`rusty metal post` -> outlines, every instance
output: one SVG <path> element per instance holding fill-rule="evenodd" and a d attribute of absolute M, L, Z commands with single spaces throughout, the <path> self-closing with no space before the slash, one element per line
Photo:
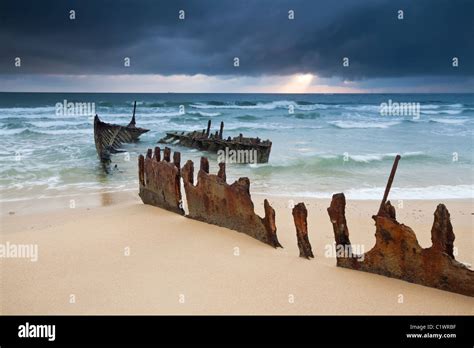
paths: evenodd
<path fill-rule="evenodd" d="M 223 135 L 224 123 L 225 122 L 221 121 L 219 133 L 219 139 L 223 139 Z"/>
<path fill-rule="evenodd" d="M 205 173 L 209 174 L 209 163 L 207 157 L 201 157 L 200 166 L 200 170 L 204 171 Z"/>
<path fill-rule="evenodd" d="M 296 231 L 298 246 L 300 252 L 299 256 L 307 259 L 314 258 L 314 256 L 310 242 L 309 243 L 307 224 L 307 210 L 304 203 L 299 203 L 293 207 L 292 213 L 294 220 Z"/>
<path fill-rule="evenodd" d="M 208 120 L 208 123 L 206 132 L 206 136 L 209 137 L 210 133 L 211 124 L 211 120 Z"/>
<path fill-rule="evenodd" d="M 154 152 L 154 159 L 158 162 L 162 161 L 161 160 L 161 151 L 160 147 L 155 147 Z"/>
<path fill-rule="evenodd" d="M 217 176 L 222 179 L 223 179 L 224 183 L 226 180 L 226 166 L 224 162 L 220 162 L 222 163 L 219 163 L 219 170 Z"/>
<path fill-rule="evenodd" d="M 163 155 L 163 160 L 167 162 L 170 162 L 171 158 L 171 149 L 167 147 L 165 147 Z"/>
<path fill-rule="evenodd" d="M 388 196 L 392 185 L 397 168 L 399 160 L 401 159 L 401 155 L 397 155 L 395 158 L 390 175 L 387 183 L 382 201 L 379 208 L 378 215 L 383 213 Z"/>

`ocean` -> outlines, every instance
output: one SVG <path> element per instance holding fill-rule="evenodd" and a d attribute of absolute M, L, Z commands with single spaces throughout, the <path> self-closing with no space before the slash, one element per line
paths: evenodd
<path fill-rule="evenodd" d="M 326 198 L 337 192 L 344 192 L 349 199 L 381 199 L 394 158 L 397 153 L 402 156 L 390 197 L 394 199 L 449 199 L 473 197 L 473 150 L 474 94 L 217 94 L 160 94 L 0 93 L 0 180 L 1 202 L 138 189 L 137 156 L 156 146 L 156 142 L 168 131 L 183 131 L 202 130 L 211 119 L 213 131 L 217 131 L 221 120 L 225 122 L 224 137 L 243 135 L 270 139 L 273 143 L 269 164 L 229 164 L 227 168 L 228 183 L 244 175 L 250 178 L 252 193 L 271 195 Z M 136 143 L 123 145 L 126 152 L 112 156 L 112 167 L 118 167 L 106 174 L 98 160 L 94 144 L 92 114 L 58 114 L 56 104 L 65 102 L 91 103 L 102 121 L 126 125 L 130 121 L 134 101 L 137 101 L 137 126 L 151 129 Z M 191 158 L 198 167 L 200 156 L 209 156 L 212 172 L 217 172 L 217 155 L 178 146 L 170 146 L 181 153 L 182 163 Z M 391 103 L 420 103 L 417 115 L 399 113 L 381 114 L 381 106 Z"/>

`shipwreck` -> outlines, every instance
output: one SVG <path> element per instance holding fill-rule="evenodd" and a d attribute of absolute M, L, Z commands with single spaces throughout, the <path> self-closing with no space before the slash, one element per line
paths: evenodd
<path fill-rule="evenodd" d="M 337 249 L 350 251 L 341 255 L 337 255 L 337 266 L 378 274 L 469 296 L 474 296 L 474 271 L 456 260 L 453 250 L 455 237 L 450 219 L 450 215 L 445 205 L 439 203 L 434 214 L 434 220 L 431 232 L 432 247 L 422 248 L 419 244 L 414 231 L 409 227 L 396 221 L 396 210 L 387 199 L 394 177 L 400 156 L 397 156 L 392 169 L 378 213 L 372 217 L 375 222 L 376 230 L 375 234 L 376 242 L 374 248 L 362 255 L 357 255 L 352 253 L 348 227 L 345 216 L 345 209 L 346 201 L 343 193 L 334 194 L 328 212 L 332 224 Z"/>
<path fill-rule="evenodd" d="M 197 175 L 197 182 L 194 186 L 194 163 L 189 159 L 184 166 L 180 168 L 181 155 L 175 151 L 171 159 L 171 149 L 166 147 L 161 158 L 162 150 L 157 146 L 154 151 L 148 149 L 146 156 L 140 155 L 138 159 L 139 189 L 139 195 L 143 203 L 162 208 L 181 215 L 185 215 L 181 190 L 181 177 L 183 180 L 185 197 L 187 205 L 189 218 L 231 229 L 248 235 L 275 248 L 281 247 L 277 237 L 277 230 L 275 222 L 275 212 L 266 199 L 264 203 L 265 216 L 262 218 L 255 213 L 249 189 L 250 183 L 249 178 L 240 178 L 232 184 L 227 183 L 224 163 L 219 163 L 219 170 L 217 174 L 209 174 L 209 163 L 206 157 L 201 158 L 200 168 Z"/>
<path fill-rule="evenodd" d="M 374 248 L 365 253 L 355 255 L 349 236 L 349 230 L 345 215 L 346 200 L 343 193 L 334 193 L 328 212 L 332 224 L 337 251 L 342 249 L 345 253 L 336 253 L 337 266 L 378 274 L 469 296 L 474 296 L 474 272 L 455 259 L 454 243 L 455 237 L 448 210 L 443 204 L 439 204 L 434 214 L 434 220 L 431 232 L 432 246 L 428 248 L 422 248 L 418 243 L 415 232 L 409 227 L 397 222 L 395 208 L 387 200 L 400 157 L 396 156 L 378 213 L 372 217 L 375 221 L 376 230 L 375 234 L 376 242 Z M 264 218 L 256 215 L 250 193 L 250 179 L 240 178 L 231 184 L 227 183 L 225 163 L 219 163 L 219 169 L 216 174 L 209 174 L 209 163 L 207 157 L 201 157 L 200 167 L 195 181 L 194 163 L 190 160 L 180 169 L 181 157 L 178 151 L 171 156 L 171 150 L 167 146 L 163 151 L 157 146 L 154 151 L 148 150 L 146 156 L 140 155 L 138 159 L 139 195 L 144 203 L 159 207 L 190 218 L 244 233 L 275 248 L 282 247 L 278 240 L 275 219 L 275 211 L 265 198 L 264 203 Z M 308 259 L 315 258 L 308 236 L 307 209 L 303 202 L 293 207 L 292 213 L 296 229 L 296 234 L 300 257 Z M 187 215 L 183 206 L 183 200 L 187 203 Z M 180 192 L 183 185 L 184 195 Z"/>
<path fill-rule="evenodd" d="M 167 144 L 177 144 L 188 147 L 195 148 L 199 150 L 213 152 L 223 156 L 229 157 L 229 153 L 233 156 L 240 158 L 234 163 L 267 163 L 269 160 L 272 144 L 271 140 L 262 140 L 258 138 L 245 137 L 241 134 L 233 138 L 229 136 L 226 140 L 223 133 L 224 129 L 224 122 L 220 122 L 220 129 L 214 133 L 211 133 L 211 120 L 208 121 L 207 129 L 198 130 L 191 132 L 167 132 L 165 136 L 157 142 Z"/>
<path fill-rule="evenodd" d="M 110 162 L 111 154 L 123 152 L 121 148 L 122 143 L 129 143 L 137 141 L 142 134 L 150 131 L 147 129 L 136 127 L 135 113 L 136 109 L 136 102 L 135 102 L 131 121 L 127 126 L 123 126 L 104 122 L 99 119 L 98 115 L 95 115 L 94 120 L 94 137 L 97 153 L 101 162 L 106 163 Z"/>

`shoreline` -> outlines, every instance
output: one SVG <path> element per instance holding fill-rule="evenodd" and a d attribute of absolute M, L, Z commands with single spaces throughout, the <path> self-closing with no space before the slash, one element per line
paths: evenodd
<path fill-rule="evenodd" d="M 135 191 L 101 195 L 88 202 L 79 200 L 74 209 L 69 208 L 68 200 L 56 202 L 54 206 L 64 208 L 50 212 L 32 211 L 25 207 L 10 215 L 2 209 L 2 243 L 37 243 L 39 250 L 38 262 L 21 259 L 0 258 L 2 273 L 2 294 L 0 310 L 2 314 L 280 314 L 370 315 L 437 314 L 453 315 L 472 314 L 473 298 L 377 275 L 337 267 L 335 258 L 325 256 L 325 248 L 334 242 L 332 227 L 326 211 L 330 200 L 288 197 L 284 199 L 252 194 L 256 213 L 263 217 L 263 199 L 268 198 L 276 213 L 277 235 L 284 249 L 274 249 L 242 233 L 197 221 L 142 203 Z M 375 226 L 371 217 L 377 210 L 380 201 L 348 201 L 346 213 L 352 243 L 365 246 L 365 253 L 374 245 Z M 472 232 L 473 221 L 471 200 L 445 202 L 450 212 L 456 238 L 454 245 L 458 250 L 457 260 L 467 264 L 474 264 Z M 431 245 L 430 232 L 437 201 L 405 201 L 402 209 L 397 208 L 397 220 L 413 229 L 422 248 Z M 309 261 L 299 257 L 289 200 L 305 202 L 308 209 L 308 232 L 316 259 Z M 404 303 L 398 303 L 398 295 L 403 295 Z M 71 294 L 75 296 L 75 303 L 69 303 Z M 125 256 L 124 251 L 128 246 L 130 255 Z"/>
<path fill-rule="evenodd" d="M 93 208 L 114 205 L 118 205 L 137 201 L 141 203 L 138 193 L 138 189 L 132 188 L 109 191 L 101 191 L 86 193 L 74 193 L 61 195 L 31 198 L 31 197 L 20 198 L 11 200 L 0 200 L 0 217 L 8 215 L 10 211 L 17 212 L 26 209 L 25 213 L 48 212 L 48 213 L 63 209 L 69 205 L 71 199 L 82 202 L 82 207 Z M 251 197 L 260 200 L 266 199 L 285 200 L 291 200 L 300 202 L 307 201 L 330 201 L 332 195 L 341 192 L 335 191 L 332 193 L 328 193 L 328 197 L 318 197 L 314 196 L 297 194 L 291 195 L 283 193 L 251 192 Z M 474 198 L 469 198 L 429 198 L 425 199 L 417 198 L 409 198 L 399 199 L 395 198 L 391 200 L 394 204 L 400 201 L 416 203 L 417 202 L 434 202 L 450 204 L 450 202 L 471 203 L 473 215 L 474 213 Z M 346 193 L 346 201 L 361 202 L 380 202 L 381 198 L 354 198 L 348 197 Z M 46 206 L 38 204 L 44 202 L 52 203 Z"/>

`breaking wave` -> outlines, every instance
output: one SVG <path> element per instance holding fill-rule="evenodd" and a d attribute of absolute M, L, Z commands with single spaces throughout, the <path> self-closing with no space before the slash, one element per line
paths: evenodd
<path fill-rule="evenodd" d="M 337 128 L 344 129 L 357 129 L 380 128 L 385 129 L 397 125 L 401 123 L 401 121 L 380 122 L 368 121 L 363 121 L 341 120 L 337 120 L 335 121 L 329 121 L 328 123 Z"/>
<path fill-rule="evenodd" d="M 303 172 L 314 173 L 318 173 L 327 172 L 336 175 L 337 171 L 345 170 L 343 166 L 347 165 L 351 167 L 358 166 L 362 167 L 376 163 L 392 163 L 397 153 L 375 153 L 371 154 L 347 154 L 347 156 L 339 154 L 323 154 L 307 156 L 291 160 L 284 161 L 277 164 L 271 164 L 257 165 L 252 169 L 258 174 L 271 174 L 276 171 L 280 172 L 297 173 Z M 404 162 L 411 161 L 418 162 L 433 159 L 421 151 L 413 151 L 401 153 Z"/>
<path fill-rule="evenodd" d="M 221 115 L 221 113 L 217 112 L 213 112 L 195 111 L 188 111 L 185 113 L 189 114 L 202 116 L 207 117 L 213 117 Z"/>
<path fill-rule="evenodd" d="M 460 125 L 464 124 L 470 120 L 468 119 L 458 119 L 440 118 L 434 118 L 429 120 L 429 122 L 436 123 L 449 124 L 456 125 Z"/>
<path fill-rule="evenodd" d="M 291 101 L 283 100 L 284 101 L 261 102 L 245 102 L 225 103 L 221 102 L 217 103 L 194 103 L 190 105 L 192 108 L 201 109 L 249 109 L 266 110 L 285 109 L 289 109 L 291 105 L 295 110 L 307 111 L 311 111 L 321 109 L 325 109 L 329 107 L 328 105 L 311 103 L 307 103 L 301 104 Z"/>
<path fill-rule="evenodd" d="M 453 186 L 441 185 L 432 185 L 434 186 L 418 187 L 392 187 L 390 193 L 390 199 L 395 200 L 401 199 L 408 200 L 426 200 L 449 199 L 471 199 L 474 191 L 474 185 L 457 185 Z M 343 190 L 347 200 L 380 200 L 384 193 L 385 187 L 373 187 L 371 188 L 354 188 Z M 264 194 L 269 196 L 300 197 L 330 199 L 334 192 L 312 191 L 304 191 L 302 192 L 293 192 L 289 193 L 283 192 L 275 193 L 269 192 Z"/>

